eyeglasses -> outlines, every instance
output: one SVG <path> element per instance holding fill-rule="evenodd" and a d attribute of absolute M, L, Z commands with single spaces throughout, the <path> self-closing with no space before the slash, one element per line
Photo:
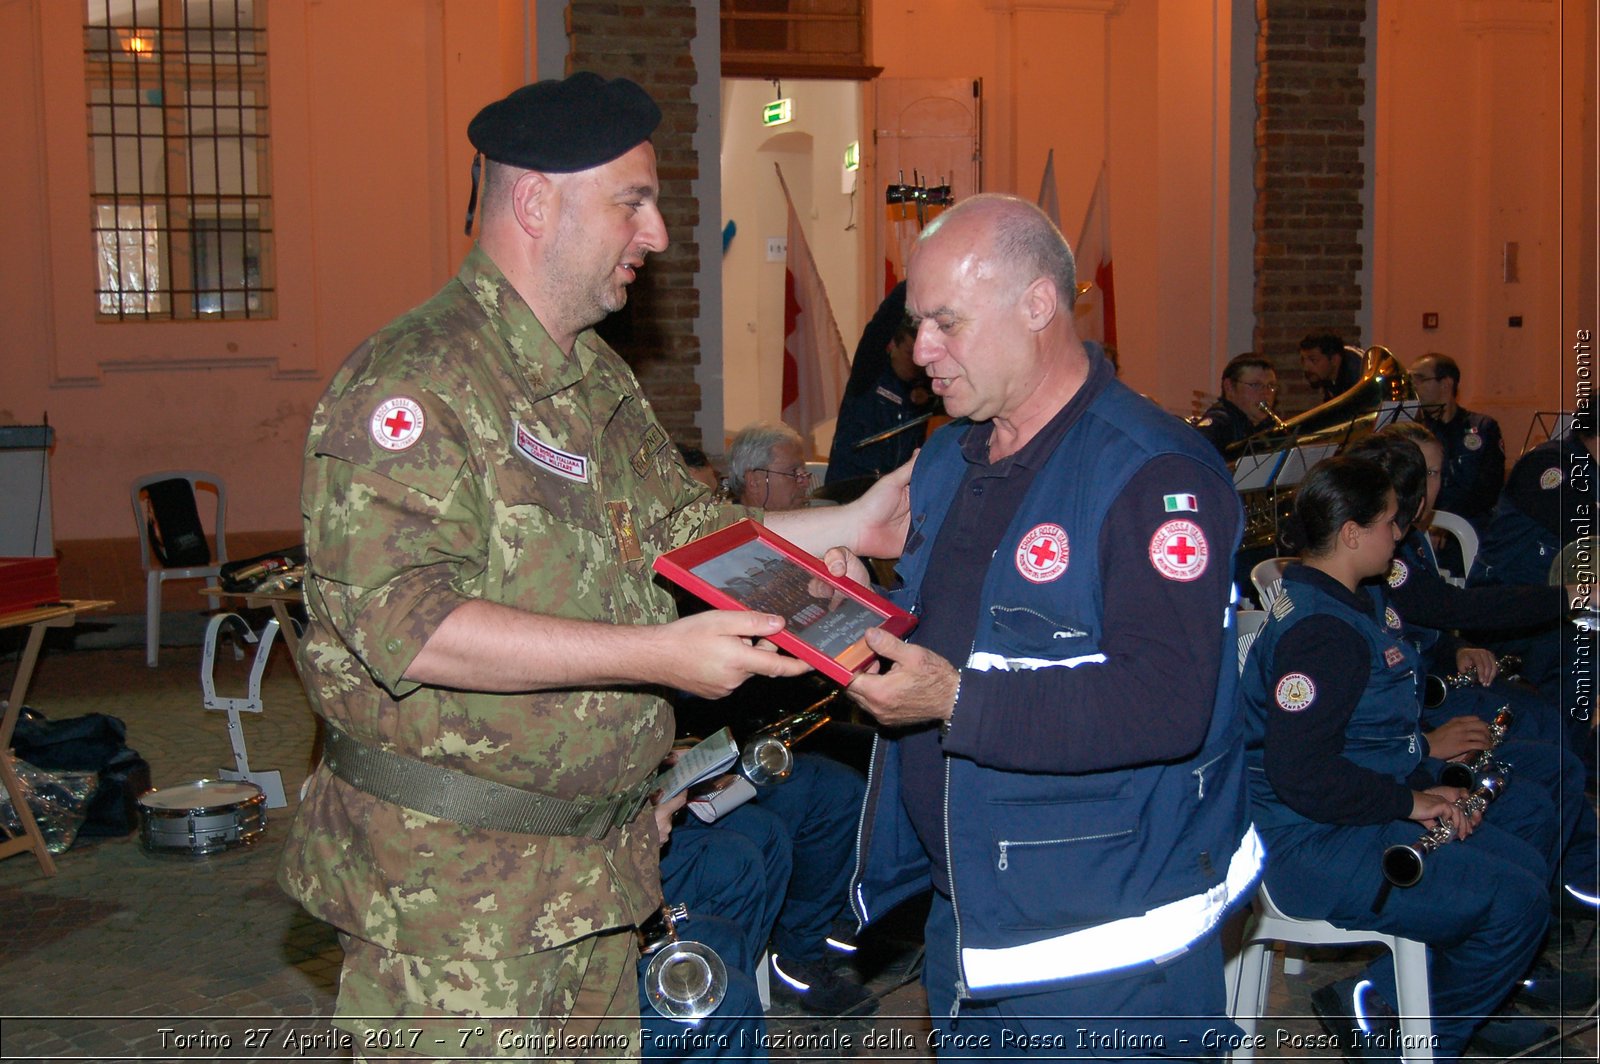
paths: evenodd
<path fill-rule="evenodd" d="M 809 470 L 784 471 L 758 467 L 751 471 L 766 473 L 770 476 L 779 476 L 793 479 L 797 485 L 807 485 L 812 477 Z"/>
<path fill-rule="evenodd" d="M 1269 382 L 1236 382 L 1237 387 L 1254 390 L 1262 390 L 1272 392 L 1276 392 L 1278 387 L 1275 383 Z"/>

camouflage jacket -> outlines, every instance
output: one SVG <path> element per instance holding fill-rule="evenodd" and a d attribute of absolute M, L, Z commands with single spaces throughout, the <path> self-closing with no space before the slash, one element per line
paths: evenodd
<path fill-rule="evenodd" d="M 614 687 L 503 695 L 424 687 L 401 677 L 445 616 L 471 598 L 561 617 L 624 624 L 661 623 L 675 617 L 672 598 L 650 578 L 653 556 L 747 513 L 717 504 L 689 477 L 625 363 L 591 331 L 580 336 L 570 357 L 559 349 L 486 254 L 474 248 L 459 272 L 433 299 L 396 320 L 358 348 L 336 374 L 312 418 L 301 494 L 309 563 L 306 594 L 310 623 L 301 645 L 300 668 L 317 713 L 355 738 L 456 770 L 564 798 L 603 797 L 625 790 L 656 770 L 673 737 L 671 707 L 649 689 Z M 316 916 L 379 946 L 412 954 L 496 958 L 548 948 L 601 929 L 634 923 L 660 903 L 656 831 L 648 811 L 602 840 L 503 833 L 470 828 L 392 805 L 356 790 L 320 768 L 290 830 L 280 882 Z"/>

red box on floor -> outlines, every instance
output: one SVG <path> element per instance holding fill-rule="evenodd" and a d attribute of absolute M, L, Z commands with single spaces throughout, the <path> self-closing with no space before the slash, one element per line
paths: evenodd
<path fill-rule="evenodd" d="M 0 614 L 24 610 L 44 604 L 61 601 L 61 596 L 56 557 L 0 557 Z"/>

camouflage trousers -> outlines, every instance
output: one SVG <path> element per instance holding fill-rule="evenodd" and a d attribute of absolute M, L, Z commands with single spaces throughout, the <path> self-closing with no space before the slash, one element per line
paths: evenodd
<path fill-rule="evenodd" d="M 341 933 L 345 956 L 333 1025 L 351 1034 L 355 1060 L 520 1058 L 544 1060 L 639 1060 L 641 1045 L 637 968 L 639 957 L 636 936 L 627 928 L 585 937 L 558 948 L 493 960 L 423 957 L 390 951 Z"/>

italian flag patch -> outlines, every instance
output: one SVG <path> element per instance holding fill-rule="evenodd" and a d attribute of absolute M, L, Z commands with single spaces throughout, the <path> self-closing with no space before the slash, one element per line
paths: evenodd
<path fill-rule="evenodd" d="M 1168 494 L 1163 497 L 1164 510 L 1169 513 L 1178 512 L 1197 512 L 1197 498 L 1191 494 Z"/>

